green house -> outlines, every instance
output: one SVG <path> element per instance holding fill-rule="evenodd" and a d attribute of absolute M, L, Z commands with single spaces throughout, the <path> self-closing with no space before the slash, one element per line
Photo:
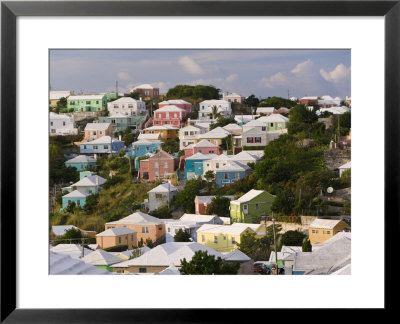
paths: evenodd
<path fill-rule="evenodd" d="M 101 123 L 110 123 L 112 126 L 113 133 L 120 132 L 120 131 L 124 132 L 125 131 L 127 127 L 131 128 L 132 120 L 131 116 L 124 115 L 120 113 L 117 113 L 111 116 L 102 116 L 98 117 L 98 122 Z"/>
<path fill-rule="evenodd" d="M 230 206 L 230 214 L 232 223 L 236 222 L 245 223 L 260 223 L 260 217 L 258 216 L 269 214 L 271 213 L 271 207 L 274 200 L 275 196 L 265 191 L 261 190 L 256 190 L 252 189 L 244 195 L 238 199 L 231 201 Z"/>
<path fill-rule="evenodd" d="M 74 108 L 74 112 L 96 112 L 101 111 L 105 109 L 108 101 L 106 95 L 81 95 L 77 96 L 72 96 L 68 97 L 67 102 L 67 111 Z"/>
<path fill-rule="evenodd" d="M 280 130 L 288 128 L 289 119 L 279 114 L 272 114 L 269 116 L 265 116 L 261 117 L 257 120 L 266 124 L 267 126 L 267 130 L 270 131 Z"/>

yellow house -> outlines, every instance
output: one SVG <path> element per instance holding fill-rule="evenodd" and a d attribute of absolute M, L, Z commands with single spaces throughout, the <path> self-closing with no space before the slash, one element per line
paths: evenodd
<path fill-rule="evenodd" d="M 49 100 L 50 106 L 52 107 L 56 107 L 57 105 L 57 103 L 62 97 L 67 98 L 72 94 L 71 91 L 50 91 Z"/>
<path fill-rule="evenodd" d="M 222 140 L 231 134 L 230 132 L 226 130 L 221 127 L 216 127 L 216 128 L 204 134 L 199 135 L 198 139 L 194 139 L 195 144 L 196 144 L 203 140 L 207 140 L 213 144 L 220 146 L 222 144 Z"/>
<path fill-rule="evenodd" d="M 200 227 L 197 231 L 197 242 L 215 250 L 219 252 L 230 252 L 238 248 L 236 243 L 240 243 L 242 238 L 244 234 L 249 233 L 256 233 L 256 237 L 257 236 L 265 235 L 265 228 L 264 224 L 235 223 L 231 225 L 225 225 L 205 224 Z"/>
<path fill-rule="evenodd" d="M 339 232 L 346 230 L 349 226 L 347 223 L 341 220 L 323 219 L 315 219 L 309 226 L 309 235 L 310 243 L 312 244 L 325 241 L 331 238 Z"/>
<path fill-rule="evenodd" d="M 178 137 L 179 135 L 179 129 L 169 125 L 164 125 L 162 126 L 155 126 L 149 127 L 143 130 L 143 134 L 160 134 L 160 135 L 159 139 L 164 140 L 170 139 L 172 140 Z"/>

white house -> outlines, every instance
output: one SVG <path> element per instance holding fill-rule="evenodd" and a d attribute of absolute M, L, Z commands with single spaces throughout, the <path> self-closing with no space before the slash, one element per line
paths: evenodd
<path fill-rule="evenodd" d="M 242 126 L 243 128 L 243 133 L 244 133 L 249 130 L 253 128 L 255 128 L 261 131 L 265 132 L 267 131 L 267 127 L 266 123 L 265 123 L 259 120 L 263 117 L 258 118 L 260 119 L 252 120 Z"/>
<path fill-rule="evenodd" d="M 262 114 L 260 113 L 267 115 L 273 114 L 275 112 L 275 108 L 273 107 L 258 107 L 256 111 L 257 114 Z"/>
<path fill-rule="evenodd" d="M 188 126 L 182 127 L 179 132 L 180 148 L 180 150 L 185 149 L 183 148 L 191 144 L 194 144 L 198 138 L 200 134 L 204 134 L 206 133 L 206 129 L 204 128 L 190 125 Z"/>
<path fill-rule="evenodd" d="M 49 113 L 50 121 L 50 130 L 49 128 L 50 135 L 74 135 L 78 134 L 78 131 L 76 127 L 75 129 L 74 117 L 73 115 L 69 116 L 70 115 L 62 115 L 51 112 Z"/>
<path fill-rule="evenodd" d="M 171 184 L 169 183 L 163 183 L 149 191 L 148 190 L 149 198 L 149 211 L 152 211 L 164 205 L 167 205 L 169 200 L 170 202 L 177 193 L 177 188 Z"/>
<path fill-rule="evenodd" d="M 199 119 L 209 119 L 212 114 L 212 107 L 215 106 L 217 107 L 217 113 L 221 114 L 224 118 L 232 116 L 231 115 L 231 102 L 224 100 L 206 100 L 199 103 Z"/>
<path fill-rule="evenodd" d="M 107 103 L 108 110 L 112 116 L 117 113 L 120 113 L 127 116 L 134 116 L 146 114 L 146 112 L 147 112 L 145 103 L 141 100 L 137 100 L 130 97 L 123 97 L 111 102 Z"/>
<path fill-rule="evenodd" d="M 339 170 L 339 176 L 341 177 L 344 171 L 345 172 L 347 170 L 351 169 L 351 161 L 349 161 L 338 168 Z"/>
<path fill-rule="evenodd" d="M 243 132 L 242 137 L 242 146 L 263 146 L 267 145 L 267 132 L 262 130 L 257 127 L 253 127 L 248 130 Z"/>
<path fill-rule="evenodd" d="M 223 153 L 223 154 L 218 155 L 212 159 L 203 161 L 203 175 L 208 171 L 213 171 L 214 173 L 220 168 L 223 166 L 225 166 L 231 159 L 232 155 L 227 155 Z"/>
<path fill-rule="evenodd" d="M 242 103 L 243 102 L 245 98 L 242 96 L 236 93 L 227 93 L 223 95 L 223 99 L 226 101 L 238 103 Z"/>

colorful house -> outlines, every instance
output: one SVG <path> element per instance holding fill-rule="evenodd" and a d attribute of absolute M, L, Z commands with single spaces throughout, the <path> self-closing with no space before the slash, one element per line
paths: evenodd
<path fill-rule="evenodd" d="M 110 123 L 88 123 L 85 128 L 84 133 L 84 138 L 82 142 L 89 142 L 102 137 L 105 136 L 112 136 L 113 132 L 112 127 Z"/>
<path fill-rule="evenodd" d="M 274 200 L 276 196 L 273 195 L 265 191 L 252 189 L 248 192 L 236 200 L 231 201 L 230 208 L 230 213 L 232 221 L 236 222 L 247 223 L 259 223 L 260 221 L 259 215 L 266 215 L 271 213 L 271 207 Z"/>
<path fill-rule="evenodd" d="M 67 98 L 73 93 L 70 91 L 50 91 L 50 97 L 49 95 L 50 105 L 52 107 L 56 107 L 58 102 L 61 98 Z"/>
<path fill-rule="evenodd" d="M 348 231 L 349 225 L 345 222 L 341 220 L 325 219 L 315 219 L 309 226 L 309 237 L 311 244 L 323 242 L 331 238 L 339 232 Z"/>
<path fill-rule="evenodd" d="M 160 149 L 162 142 L 158 140 L 153 141 L 145 140 L 142 139 L 135 142 L 131 144 L 131 150 L 127 153 L 132 157 L 137 157 L 148 154 L 153 154 L 160 150 Z"/>
<path fill-rule="evenodd" d="M 78 96 L 69 96 L 67 99 L 67 111 L 72 109 L 76 112 L 96 112 L 104 110 L 107 104 L 107 99 L 105 95 L 80 95 Z"/>
<path fill-rule="evenodd" d="M 288 128 L 289 120 L 290 119 L 279 114 L 271 114 L 273 115 L 261 117 L 257 120 L 265 124 L 266 124 L 267 128 L 268 131 L 272 131 L 286 129 Z"/>
<path fill-rule="evenodd" d="M 205 119 L 209 119 L 212 114 L 212 107 L 215 106 L 217 107 L 217 113 L 224 117 L 225 118 L 230 117 L 232 112 L 231 107 L 231 102 L 224 100 L 206 100 L 199 103 L 199 119 L 203 120 Z"/>
<path fill-rule="evenodd" d="M 243 178 L 251 173 L 250 167 L 234 161 L 231 161 L 221 167 L 215 171 L 215 181 L 217 186 L 220 187 L 231 184 Z"/>
<path fill-rule="evenodd" d="M 65 210 L 68 206 L 70 203 L 74 202 L 76 206 L 78 206 L 82 208 L 85 206 L 86 200 L 87 198 L 90 194 L 80 190 L 75 190 L 63 196 L 62 197 L 62 206 L 61 210 Z"/>
<path fill-rule="evenodd" d="M 110 266 L 114 264 L 119 263 L 123 260 L 109 252 L 107 252 L 101 249 L 99 249 L 82 258 L 81 260 L 88 264 L 90 264 L 96 266 L 97 268 L 106 270 L 110 272 L 112 272 L 112 268 Z"/>
<path fill-rule="evenodd" d="M 120 150 L 125 148 L 125 143 L 122 141 L 116 139 L 109 136 L 104 136 L 90 142 L 84 142 L 80 143 L 80 153 L 89 154 L 100 154 L 119 153 Z"/>
<path fill-rule="evenodd" d="M 141 131 L 142 134 L 157 134 L 161 135 L 157 139 L 166 140 L 170 139 L 172 140 L 178 137 L 179 131 L 179 129 L 171 125 L 157 126 L 158 125 L 146 128 Z"/>
<path fill-rule="evenodd" d="M 155 181 L 157 179 L 170 179 L 177 169 L 179 161 L 178 159 L 164 151 L 161 150 L 146 160 L 140 160 L 139 171 L 139 178 L 144 179 L 151 181 Z"/>
<path fill-rule="evenodd" d="M 95 193 L 96 193 L 101 190 L 101 188 L 107 180 L 97 175 L 92 175 L 94 176 L 88 176 L 83 178 L 77 182 L 67 187 L 62 188 L 62 190 L 71 191 L 74 189 L 78 190 L 85 193 L 89 195 Z"/>
<path fill-rule="evenodd" d="M 165 241 L 165 225 L 162 220 L 144 213 L 140 212 L 135 212 L 135 213 L 116 221 L 105 223 L 105 230 L 112 228 L 122 227 L 126 227 L 131 229 L 137 232 L 137 242 L 134 243 L 134 246 L 138 246 L 138 243 L 142 238 L 145 243 L 147 239 L 151 239 L 153 243 L 157 244 Z"/>
<path fill-rule="evenodd" d="M 268 144 L 267 143 L 267 132 L 260 129 L 261 128 L 254 127 L 243 132 L 242 137 L 242 146 L 245 147 L 263 147 Z"/>
<path fill-rule="evenodd" d="M 175 127 L 178 128 L 183 124 L 183 119 L 188 113 L 187 111 L 178 107 L 174 105 L 167 105 L 154 111 L 153 121 L 153 125 L 157 126 L 170 125 Z"/>
<path fill-rule="evenodd" d="M 261 235 L 265 234 L 265 226 L 261 224 L 235 223 L 231 225 L 224 225 L 206 224 L 201 226 L 197 231 L 197 242 L 215 250 L 219 252 L 230 252 L 238 248 L 237 243 L 240 244 L 242 237 L 247 233 L 253 233 L 257 235 Z"/>
<path fill-rule="evenodd" d="M 124 132 L 127 128 L 131 128 L 131 126 L 132 120 L 130 116 L 122 114 L 123 113 L 114 113 L 113 115 L 109 116 L 102 116 L 98 117 L 98 122 L 101 123 L 106 123 L 111 124 L 112 130 L 113 133 L 120 132 Z"/>
<path fill-rule="evenodd" d="M 123 245 L 127 245 L 127 249 L 133 249 L 137 241 L 137 231 L 131 229 L 126 227 L 119 227 L 115 228 L 111 228 L 100 233 L 96 235 L 96 242 L 101 249 Z"/>
<path fill-rule="evenodd" d="M 136 93 L 143 97 L 144 97 L 145 100 L 149 100 L 158 99 L 159 95 L 159 88 L 156 88 L 152 86 L 149 84 L 142 84 L 133 88 L 130 92 L 132 93 Z"/>
<path fill-rule="evenodd" d="M 258 114 L 270 115 L 276 112 L 275 108 L 273 107 L 258 107 L 256 111 L 257 115 Z"/>
<path fill-rule="evenodd" d="M 194 142 L 196 143 L 200 142 L 202 140 L 207 140 L 212 143 L 218 146 L 222 145 L 222 140 L 231 134 L 230 132 L 226 130 L 221 127 L 217 127 L 212 130 L 206 133 L 199 135 L 198 139 Z"/>
<path fill-rule="evenodd" d="M 66 167 L 73 167 L 77 169 L 77 171 L 82 171 L 87 169 L 88 168 L 95 167 L 96 165 L 96 159 L 93 158 L 85 155 L 80 155 L 76 157 L 66 161 L 65 164 Z"/>
<path fill-rule="evenodd" d="M 160 102 L 158 105 L 159 108 L 162 108 L 166 106 L 173 105 L 190 113 L 192 108 L 192 104 L 184 100 L 178 99 L 174 99 L 172 100 L 168 100 Z"/>
<path fill-rule="evenodd" d="M 149 191 L 148 192 L 149 197 L 148 200 L 149 207 L 149 211 L 152 211 L 168 204 L 177 193 L 178 192 L 176 187 L 169 183 L 163 183 Z"/>
<path fill-rule="evenodd" d="M 202 140 L 196 144 L 191 144 L 185 147 L 184 150 L 185 154 L 185 158 L 186 158 L 190 157 L 197 153 L 208 154 L 214 154 L 218 155 L 222 153 L 222 151 L 219 147 L 218 145 L 213 144 L 207 140 Z"/>
<path fill-rule="evenodd" d="M 207 160 L 210 160 L 217 156 L 216 154 L 207 154 L 197 153 L 185 159 L 185 179 L 188 180 L 195 178 L 197 176 L 202 176 L 203 174 L 203 162 Z"/>

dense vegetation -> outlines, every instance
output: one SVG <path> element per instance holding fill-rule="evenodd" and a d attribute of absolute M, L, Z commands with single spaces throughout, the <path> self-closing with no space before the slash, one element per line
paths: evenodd
<path fill-rule="evenodd" d="M 207 100 L 215 99 L 219 99 L 219 94 L 220 90 L 213 86 L 209 86 L 199 85 L 195 86 L 187 85 L 178 85 L 173 88 L 169 89 L 166 95 L 167 99 L 181 98 L 185 98 L 190 97 L 196 100 L 198 99 Z"/>

